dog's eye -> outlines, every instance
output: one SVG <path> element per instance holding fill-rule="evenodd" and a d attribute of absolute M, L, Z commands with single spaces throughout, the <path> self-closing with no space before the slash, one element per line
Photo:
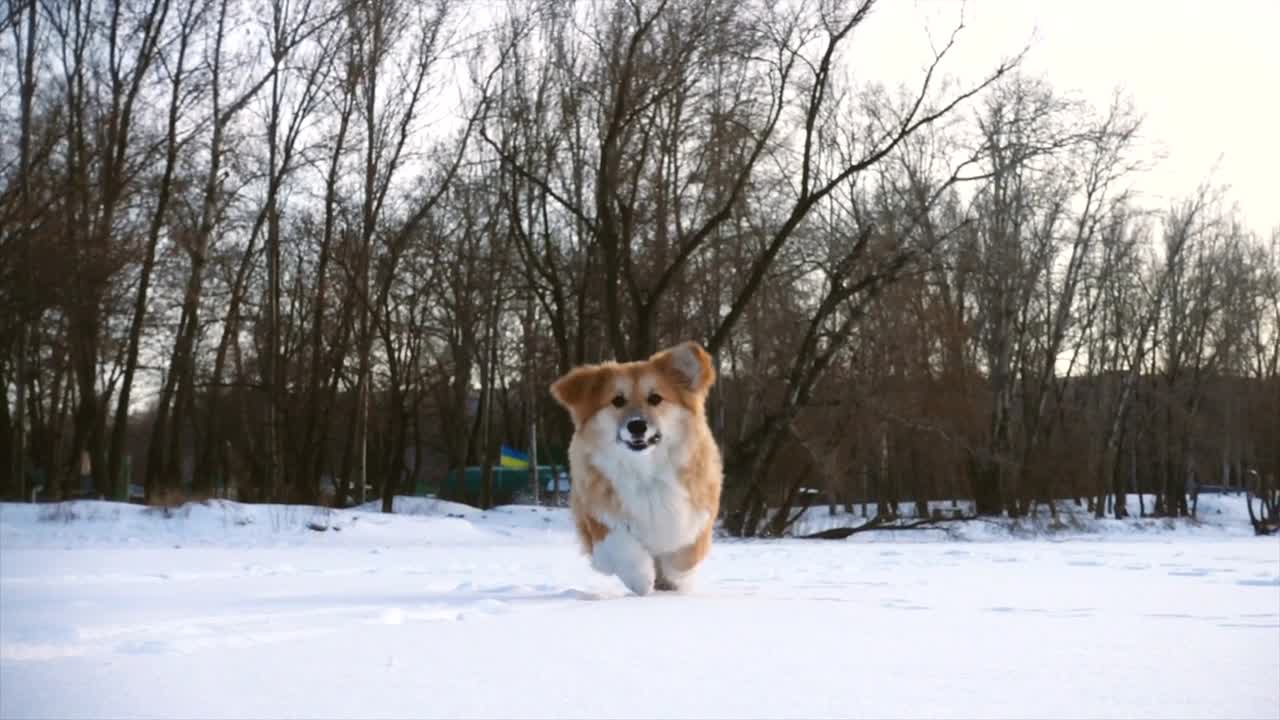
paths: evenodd
<path fill-rule="evenodd" d="M 620 394 L 613 398 L 612 403 L 614 407 L 621 408 L 626 405 L 626 400 L 624 396 Z"/>
<path fill-rule="evenodd" d="M 647 399 L 648 403 L 652 406 L 656 406 L 661 403 L 663 398 L 657 393 L 650 393 Z"/>

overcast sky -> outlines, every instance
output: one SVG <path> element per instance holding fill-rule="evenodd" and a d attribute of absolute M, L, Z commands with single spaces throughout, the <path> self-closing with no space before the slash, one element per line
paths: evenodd
<path fill-rule="evenodd" d="M 1130 93 L 1143 116 L 1147 150 L 1165 154 L 1155 169 L 1136 182 L 1149 206 L 1161 207 L 1170 199 L 1190 193 L 1207 177 L 1230 186 L 1229 198 L 1237 202 L 1249 226 L 1265 234 L 1280 224 L 1280 90 L 1280 0 L 1219 0 L 1213 2 L 1173 0 L 954 0 L 883 0 L 855 43 L 857 62 L 876 66 L 867 76 L 918 77 L 921 63 L 928 60 L 929 29 L 940 44 L 963 8 L 966 25 L 948 69 L 961 77 L 976 78 L 1007 56 L 1030 44 L 1025 69 L 1048 77 L 1056 88 L 1073 91 L 1097 105 L 1105 107 L 1116 85 Z"/>

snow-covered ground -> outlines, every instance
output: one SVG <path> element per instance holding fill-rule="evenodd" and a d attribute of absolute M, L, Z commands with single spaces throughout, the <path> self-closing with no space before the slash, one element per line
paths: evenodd
<path fill-rule="evenodd" d="M 942 532 L 866 533 L 845 541 L 718 541 L 695 589 L 686 595 L 627 596 L 619 581 L 594 574 L 577 552 L 563 510 L 508 507 L 486 512 L 444 503 L 402 499 L 399 514 L 214 503 L 169 511 L 95 502 L 40 506 L 0 504 L 0 717 L 1019 717 L 1280 717 L 1280 539 L 1252 537 L 1239 498 L 1201 498 L 1201 524 L 1139 521 L 1100 526 L 1069 522 L 1066 530 L 976 522 Z"/>

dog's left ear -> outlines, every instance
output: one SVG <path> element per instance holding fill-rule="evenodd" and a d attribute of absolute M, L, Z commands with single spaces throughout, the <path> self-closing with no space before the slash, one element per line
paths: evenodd
<path fill-rule="evenodd" d="M 711 357 L 699 344 L 693 341 L 687 341 L 679 345 L 659 352 L 652 356 L 651 360 L 670 376 L 674 383 L 696 394 L 703 394 L 715 383 L 716 376 Z"/>

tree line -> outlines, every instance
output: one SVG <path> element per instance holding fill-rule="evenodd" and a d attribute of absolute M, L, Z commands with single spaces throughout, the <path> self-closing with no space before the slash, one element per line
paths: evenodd
<path fill-rule="evenodd" d="M 501 445 L 529 446 L 560 463 L 571 426 L 545 394 L 550 381 L 580 362 L 642 358 L 668 343 L 695 338 L 713 354 L 719 376 L 708 410 L 726 457 L 725 529 L 737 535 L 779 534 L 818 491 L 834 511 L 870 501 L 890 515 L 903 503 L 972 499 L 979 514 L 1023 515 L 1068 497 L 1122 518 L 1131 492 L 1151 496 L 1139 513 L 1184 516 L 1196 484 L 1265 485 L 1280 473 L 1280 227 L 1260 236 L 1233 207 L 1227 191 L 1209 182 L 1157 207 L 1137 193 L 1146 164 L 1139 111 L 1120 96 L 1098 108 L 1021 69 L 1021 52 L 965 81 L 951 77 L 947 59 L 964 37 L 962 24 L 930 53 L 912 85 L 881 83 L 846 61 L 862 34 L 877 32 L 874 3 L 671 0 L 476 3 L 397 0 L 13 0 L 5 17 L 0 199 L 0 436 L 6 497 L 118 496 L 131 479 L 153 503 L 176 489 L 198 496 L 232 485 L 244 501 L 357 503 L 372 486 L 390 511 L 392 497 L 472 464 L 486 468 L 478 504 L 497 503 L 490 470 Z"/>

